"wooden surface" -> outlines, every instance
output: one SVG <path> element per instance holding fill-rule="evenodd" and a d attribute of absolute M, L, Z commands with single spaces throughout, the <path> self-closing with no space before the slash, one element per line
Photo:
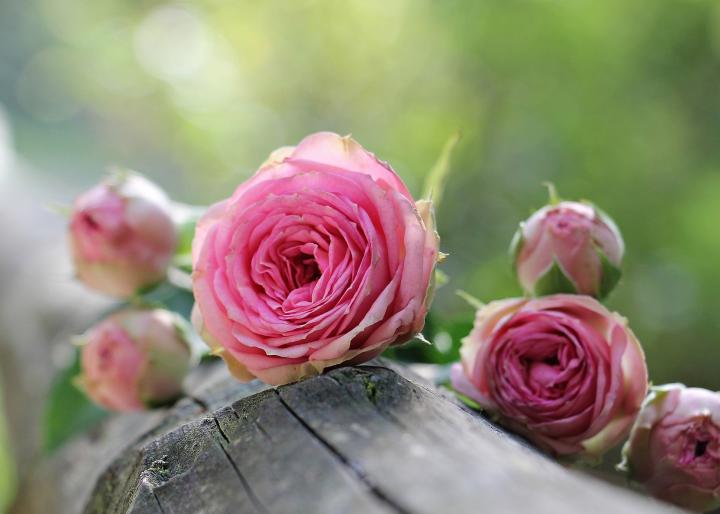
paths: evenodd
<path fill-rule="evenodd" d="M 461 408 L 452 398 L 402 369 L 386 363 L 333 370 L 319 377 L 274 389 L 257 383 L 243 385 L 213 371 L 196 379 L 195 393 L 167 413 L 154 413 L 143 417 L 119 416 L 93 438 L 77 441 L 45 466 L 45 473 L 63 473 L 60 488 L 49 495 L 51 504 L 27 504 L 28 512 L 62 512 L 160 514 L 235 513 L 279 514 L 502 513 L 530 512 L 539 514 L 590 513 L 632 514 L 677 512 L 673 509 L 556 464 L 492 426 L 486 420 Z"/>

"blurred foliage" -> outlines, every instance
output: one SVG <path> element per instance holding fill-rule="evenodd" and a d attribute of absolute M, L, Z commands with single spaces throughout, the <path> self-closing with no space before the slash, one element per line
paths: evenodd
<path fill-rule="evenodd" d="M 382 356 L 402 361 L 426 363 L 447 364 L 458 361 L 459 357 L 460 340 L 470 332 L 473 322 L 473 316 L 466 316 L 451 320 L 442 320 L 431 313 L 426 320 L 423 335 L 431 344 L 417 339 L 402 346 L 390 348 L 384 352 Z"/>
<path fill-rule="evenodd" d="M 55 450 L 75 435 L 91 428 L 107 416 L 107 411 L 91 403 L 75 384 L 73 379 L 80 374 L 80 350 L 75 348 L 75 355 L 71 365 L 56 376 L 47 399 L 43 427 L 43 449 L 49 453 Z"/>
<path fill-rule="evenodd" d="M 459 287 L 485 301 L 520 293 L 508 266 L 506 250 L 517 223 L 545 201 L 544 181 L 555 182 L 563 198 L 589 198 L 608 212 L 623 230 L 628 250 L 622 283 L 608 303 L 626 316 L 645 347 L 654 382 L 680 381 L 720 390 L 717 292 L 720 288 L 720 144 L 720 2 L 709 0 L 619 0 L 562 2 L 549 0 L 392 0 L 303 0 L 162 2 L 105 0 L 0 0 L 0 98 L 11 118 L 17 150 L 45 180 L 81 187 L 92 183 L 107 163 L 120 163 L 147 173 L 181 201 L 198 204 L 225 198 L 275 147 L 295 143 L 314 130 L 352 133 L 362 144 L 393 164 L 416 194 L 449 135 L 459 130 L 464 135 L 453 155 L 453 172 L 437 216 L 450 284 L 438 292 L 430 324 L 441 327 L 456 347 L 462 331 L 452 328 L 472 320 L 472 310 L 452 292 Z M 430 352 L 429 359 L 446 359 L 419 345 L 402 351 Z"/>
<path fill-rule="evenodd" d="M 16 483 L 15 482 L 14 468 L 8 435 L 4 418 L 3 395 L 2 389 L 0 387 L 0 513 L 4 513 L 10 504 L 14 495 Z"/>

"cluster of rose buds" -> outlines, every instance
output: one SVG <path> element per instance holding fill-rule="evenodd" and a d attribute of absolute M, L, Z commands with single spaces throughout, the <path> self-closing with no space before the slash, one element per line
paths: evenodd
<path fill-rule="evenodd" d="M 453 367 L 451 378 L 454 389 L 490 413 L 501 424 L 523 436 L 551 454 L 565 458 L 595 460 L 630 435 L 624 449 L 624 461 L 619 467 L 656 497 L 700 513 L 720 507 L 720 393 L 674 384 L 652 388 L 648 397 L 648 375 L 642 348 L 623 317 L 606 309 L 597 301 L 607 296 L 619 281 L 624 242 L 616 225 L 605 213 L 589 203 L 559 201 L 551 188 L 551 202 L 521 224 L 510 246 L 518 281 L 529 298 L 499 300 L 479 308 L 473 330 L 462 342 L 461 362 Z"/>
<path fill-rule="evenodd" d="M 171 202 L 162 190 L 139 174 L 128 171 L 119 171 L 112 174 L 101 183 L 78 197 L 74 204 L 69 226 L 69 241 L 77 278 L 88 287 L 117 298 L 128 299 L 163 281 L 175 252 L 178 236 L 172 213 Z M 193 362 L 193 353 L 181 319 L 173 313 L 158 308 L 123 308 L 111 315 L 77 339 L 81 349 L 81 374 L 76 380 L 77 385 L 96 403 L 110 410 L 121 411 L 139 410 L 168 403 L 180 395 L 183 380 Z"/>
<path fill-rule="evenodd" d="M 499 423 L 521 434 L 552 454 L 567 458 L 596 459 L 623 440 L 627 435 L 646 395 L 648 380 L 644 355 L 640 344 L 622 316 L 607 310 L 597 300 L 607 295 L 619 279 L 624 246 L 619 230 L 611 219 L 591 204 L 556 200 L 553 188 L 550 204 L 537 211 L 521 224 L 510 247 L 520 287 L 532 298 L 511 299 L 492 302 L 478 309 L 473 330 L 463 341 L 460 362 L 452 369 L 452 382 L 455 389 L 493 414 Z"/>

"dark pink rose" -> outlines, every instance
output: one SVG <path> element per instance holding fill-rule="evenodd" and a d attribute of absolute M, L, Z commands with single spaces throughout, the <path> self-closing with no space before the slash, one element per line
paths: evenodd
<path fill-rule="evenodd" d="M 183 380 L 190 368 L 192 361 L 192 354 L 190 344 L 183 334 L 181 322 L 173 313 L 162 310 L 143 310 L 129 309 L 115 313 L 93 328 L 78 340 L 82 347 L 81 362 L 82 373 L 77 379 L 77 383 L 94 402 L 108 409 L 118 411 L 134 411 L 166 403 L 178 397 L 181 393 Z"/>
<path fill-rule="evenodd" d="M 122 298 L 130 297 L 140 289 L 153 285 L 163 280 L 177 244 L 176 228 L 171 217 L 169 200 L 159 188 L 141 176 L 130 172 L 121 172 L 111 176 L 79 197 L 75 202 L 69 228 L 70 244 L 77 276 L 86 285 L 103 293 Z"/>
<path fill-rule="evenodd" d="M 557 293 L 578 293 L 603 298 L 615 287 L 621 275 L 620 268 L 624 251 L 623 239 L 615 223 L 604 213 L 590 204 L 564 201 L 543 207 L 520 225 L 512 244 L 516 273 L 523 288 L 530 295 L 543 295 Z"/>
<path fill-rule="evenodd" d="M 647 371 L 641 346 L 621 316 L 610 312 L 592 297 L 577 295 L 556 295 L 535 299 L 509 299 L 489 303 L 478 311 L 473 330 L 462 342 L 461 363 L 452 368 L 452 383 L 454 388 L 497 416 L 500 423 L 528 438 L 542 448 L 556 455 L 596 458 L 620 442 L 627 434 L 647 391 Z"/>
<path fill-rule="evenodd" d="M 648 492 L 661 499 L 698 512 L 705 512 L 720 507 L 720 394 L 700 388 L 686 388 L 681 384 L 670 384 L 653 388 L 635 423 L 629 440 L 624 449 L 625 461 L 619 466 L 629 472 L 631 478 L 644 485 Z"/>
<path fill-rule="evenodd" d="M 295 148 L 286 147 L 274 152 L 253 177 L 239 186 L 231 198 L 213 206 L 199 224 L 193 246 L 193 287 L 196 299 L 194 324 L 216 353 L 223 357 L 236 377 L 244 381 L 256 377 L 270 384 L 287 383 L 343 363 L 367 361 L 390 345 L 403 343 L 414 337 L 423 327 L 430 297 L 433 272 L 438 256 L 438 239 L 434 229 L 430 202 L 415 202 L 396 172 L 350 138 L 322 132 L 306 138 Z"/>

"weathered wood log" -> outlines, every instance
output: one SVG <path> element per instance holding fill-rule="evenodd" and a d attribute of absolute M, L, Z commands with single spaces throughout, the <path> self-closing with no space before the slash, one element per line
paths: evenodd
<path fill-rule="evenodd" d="M 667 513 L 677 511 L 629 491 L 564 468 L 503 433 L 480 416 L 467 412 L 450 397 L 398 366 L 382 363 L 333 370 L 325 375 L 273 389 L 257 383 L 242 386 L 225 377 L 180 403 L 163 418 L 143 417 L 144 426 L 126 423 L 132 418 L 118 417 L 114 430 L 116 451 L 120 440 L 135 442 L 119 451 L 111 465 L 101 472 L 114 434 L 108 429 L 100 440 L 78 442 L 57 457 L 50 473 L 68 465 L 62 493 L 71 499 L 64 507 L 56 495 L 53 512 L 160 514 L 221 513 L 293 514 L 304 513 L 503 513 L 526 512 L 556 514 L 571 513 Z"/>

